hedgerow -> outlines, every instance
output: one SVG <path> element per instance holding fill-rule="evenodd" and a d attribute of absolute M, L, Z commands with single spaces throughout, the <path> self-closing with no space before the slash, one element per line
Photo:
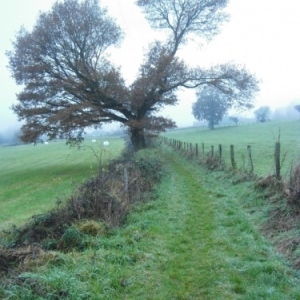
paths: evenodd
<path fill-rule="evenodd" d="M 159 156 L 154 149 L 149 150 L 142 150 L 136 153 L 125 153 L 117 160 L 112 161 L 108 167 L 99 166 L 99 171 L 97 176 L 88 179 L 87 181 L 75 188 L 72 194 L 66 201 L 61 201 L 65 204 L 43 214 L 33 216 L 24 226 L 18 227 L 15 226 L 1 234 L 2 247 L 0 245 L 0 275 L 9 272 L 11 268 L 22 265 L 25 259 L 34 256 L 29 250 L 21 257 L 12 253 L 18 253 L 18 249 L 34 245 L 39 247 L 44 250 L 57 250 L 65 252 L 73 250 L 82 250 L 90 245 L 91 237 L 100 234 L 105 234 L 106 229 L 120 225 L 132 207 L 138 202 L 147 200 L 154 185 L 160 179 L 163 174 L 163 163 Z"/>

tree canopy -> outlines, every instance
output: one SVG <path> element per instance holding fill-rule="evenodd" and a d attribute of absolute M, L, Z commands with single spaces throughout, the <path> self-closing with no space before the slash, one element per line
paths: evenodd
<path fill-rule="evenodd" d="M 197 100 L 192 106 L 192 112 L 195 118 L 199 121 L 204 120 L 208 120 L 208 126 L 210 129 L 214 129 L 214 126 L 219 124 L 223 117 L 226 113 L 229 107 L 226 97 L 218 91 L 212 88 L 205 88 L 201 92 L 197 94 Z"/>
<path fill-rule="evenodd" d="M 23 90 L 17 95 L 18 103 L 12 108 L 23 122 L 21 139 L 26 142 L 31 142 L 45 133 L 51 139 L 62 137 L 67 138 L 70 143 L 82 142 L 84 129 L 92 126 L 98 129 L 102 124 L 115 121 L 121 123 L 127 129 L 134 147 L 137 150 L 146 146 L 145 137 L 156 135 L 162 131 L 176 126 L 175 122 L 158 114 L 159 110 L 166 105 L 175 105 L 178 101 L 176 92 L 181 88 L 190 89 L 209 86 L 224 94 L 232 105 L 238 107 L 251 107 L 254 93 L 258 90 L 258 80 L 244 68 L 230 63 L 204 69 L 197 66 L 190 68 L 177 55 L 178 49 L 186 44 L 191 35 L 210 40 L 218 32 L 222 23 L 227 20 L 227 16 L 223 11 L 229 0 L 139 0 L 135 2 L 144 12 L 146 17 L 153 28 L 166 31 L 168 35 L 165 41 L 154 41 L 145 55 L 136 78 L 130 85 L 126 84 L 118 66 L 115 66 L 108 56 L 109 49 L 120 44 L 122 37 L 122 31 L 108 15 L 106 10 L 101 8 L 98 0 L 63 0 L 55 3 L 49 12 L 40 13 L 33 29 L 29 32 L 23 28 L 19 31 L 13 44 L 13 50 L 8 53 L 10 71 L 18 84 L 23 85 Z"/>

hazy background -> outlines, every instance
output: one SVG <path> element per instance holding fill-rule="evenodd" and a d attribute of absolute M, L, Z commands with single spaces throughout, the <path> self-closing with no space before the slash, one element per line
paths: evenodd
<path fill-rule="evenodd" d="M 231 61 L 244 65 L 262 81 L 260 91 L 255 100 L 256 109 L 264 104 L 271 107 L 276 117 L 276 108 L 281 107 L 293 106 L 300 103 L 300 82 L 299 78 L 300 66 L 300 0 L 231 0 L 227 10 L 231 16 L 230 21 L 223 26 L 221 34 L 208 44 L 200 46 L 193 41 L 179 53 L 189 65 L 197 65 L 205 67 L 220 63 Z M 10 109 L 11 105 L 16 102 L 16 94 L 20 89 L 13 81 L 7 68 L 8 61 L 5 52 L 11 49 L 11 43 L 22 24 L 29 30 L 33 26 L 39 11 L 49 10 L 55 0 L 1 0 L 0 5 L 1 16 L 0 21 L 0 80 L 1 84 L 0 95 L 0 133 L 7 132 L 20 127 L 16 117 Z M 134 0 L 103 0 L 99 2 L 108 7 L 110 15 L 114 16 L 126 34 L 121 48 L 113 52 L 112 58 L 117 65 L 121 65 L 124 76 L 128 82 L 133 81 L 143 57 L 143 52 L 147 47 L 148 43 L 154 39 L 157 34 L 151 30 L 143 16 L 134 4 Z M 161 114 L 173 118 L 179 126 L 191 126 L 195 120 L 191 113 L 191 105 L 196 100 L 193 91 L 180 92 L 180 102 L 177 106 L 164 109 Z M 293 117 L 297 114 L 291 109 L 285 111 L 285 115 Z M 252 117 L 254 110 L 241 115 Z"/>

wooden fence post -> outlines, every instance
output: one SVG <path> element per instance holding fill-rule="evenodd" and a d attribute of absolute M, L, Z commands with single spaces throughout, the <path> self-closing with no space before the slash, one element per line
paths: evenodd
<path fill-rule="evenodd" d="M 214 155 L 214 146 L 211 146 L 211 156 L 213 159 Z"/>
<path fill-rule="evenodd" d="M 250 167 L 250 172 L 253 173 L 254 169 L 252 158 L 251 151 L 251 146 L 249 145 L 248 144 L 247 149 L 248 159 Z"/>
<path fill-rule="evenodd" d="M 276 142 L 275 147 L 274 157 L 275 161 L 275 175 L 277 180 L 280 180 L 281 179 L 280 170 L 281 169 L 280 162 L 280 142 Z"/>
<path fill-rule="evenodd" d="M 220 166 L 222 162 L 222 146 L 223 145 L 219 144 L 219 162 Z"/>
<path fill-rule="evenodd" d="M 236 164 L 234 158 L 234 145 L 230 145 L 230 155 L 232 168 L 234 169 L 236 168 Z"/>
<path fill-rule="evenodd" d="M 202 154 L 203 158 L 205 154 L 204 151 L 204 143 L 202 143 Z"/>
<path fill-rule="evenodd" d="M 196 155 L 198 158 L 198 143 L 196 143 Z"/>

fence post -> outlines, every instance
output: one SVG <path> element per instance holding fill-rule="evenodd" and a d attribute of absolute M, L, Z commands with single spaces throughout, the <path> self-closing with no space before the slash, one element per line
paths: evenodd
<path fill-rule="evenodd" d="M 205 153 L 204 155 L 204 143 L 202 143 L 202 155 L 204 158 Z"/>
<path fill-rule="evenodd" d="M 198 158 L 198 143 L 196 143 L 196 155 Z"/>
<path fill-rule="evenodd" d="M 249 144 L 247 147 L 247 151 L 248 157 L 250 168 L 250 172 L 253 173 L 254 169 L 252 158 L 251 151 L 251 147 Z"/>
<path fill-rule="evenodd" d="M 213 159 L 214 155 L 214 146 L 211 146 L 211 156 Z"/>
<path fill-rule="evenodd" d="M 274 157 L 275 161 L 275 173 L 276 171 L 275 175 L 277 180 L 280 180 L 281 179 L 280 170 L 281 169 L 280 162 L 280 142 L 276 142 L 275 147 Z"/>
<path fill-rule="evenodd" d="M 222 146 L 223 145 L 219 144 L 219 162 L 220 166 L 222 162 Z"/>
<path fill-rule="evenodd" d="M 230 155 L 232 168 L 234 169 L 236 168 L 236 164 L 234 158 L 234 145 L 230 145 Z"/>
<path fill-rule="evenodd" d="M 191 154 L 193 151 L 192 147 L 192 143 L 190 143 L 190 150 Z"/>

